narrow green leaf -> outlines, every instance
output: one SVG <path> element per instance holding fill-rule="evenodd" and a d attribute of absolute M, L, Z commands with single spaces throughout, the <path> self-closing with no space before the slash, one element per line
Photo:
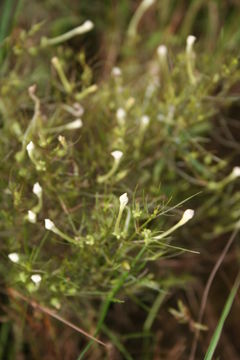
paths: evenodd
<path fill-rule="evenodd" d="M 217 326 L 213 335 L 206 354 L 204 358 L 204 360 L 211 360 L 212 358 L 220 338 L 225 321 L 230 311 L 235 297 L 237 293 L 238 289 L 240 285 L 240 274 L 238 274 L 238 275 L 233 286 L 231 291 L 226 302 L 219 321 Z"/>

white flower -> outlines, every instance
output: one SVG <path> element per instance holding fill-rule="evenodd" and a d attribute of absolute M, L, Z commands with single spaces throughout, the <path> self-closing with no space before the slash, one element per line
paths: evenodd
<path fill-rule="evenodd" d="M 37 274 L 35 274 L 31 276 L 31 280 L 37 285 L 40 284 L 40 283 L 42 279 L 41 275 Z"/>
<path fill-rule="evenodd" d="M 82 116 L 84 112 L 84 108 L 83 107 L 80 103 L 76 102 L 73 104 L 73 108 L 74 110 L 72 112 L 73 115 L 77 117 L 78 116 Z"/>
<path fill-rule="evenodd" d="M 122 122 L 125 118 L 126 116 L 126 112 L 123 108 L 119 108 L 116 113 L 116 116 L 118 120 Z"/>
<path fill-rule="evenodd" d="M 181 221 L 182 224 L 184 224 L 189 221 L 189 220 L 193 218 L 194 214 L 194 210 L 190 209 L 188 209 L 184 211 Z"/>
<path fill-rule="evenodd" d="M 156 0 L 144 0 L 143 2 L 145 6 L 148 6 L 146 7 L 150 6 L 155 3 Z"/>
<path fill-rule="evenodd" d="M 120 202 L 120 206 L 123 207 L 125 207 L 127 205 L 128 201 L 128 197 L 127 193 L 122 194 L 119 198 Z"/>
<path fill-rule="evenodd" d="M 45 228 L 50 231 L 54 231 L 54 230 L 56 227 L 54 223 L 49 219 L 45 219 Z"/>
<path fill-rule="evenodd" d="M 34 143 L 31 141 L 27 144 L 26 148 L 29 155 L 30 154 L 33 152 L 33 151 L 35 147 Z"/>
<path fill-rule="evenodd" d="M 143 127 L 147 127 L 149 124 L 150 120 L 149 116 L 145 115 L 143 115 L 140 120 L 141 123 Z"/>
<path fill-rule="evenodd" d="M 187 52 L 191 52 L 192 50 L 193 45 L 195 42 L 196 41 L 196 37 L 192 35 L 190 35 L 187 37 L 186 44 L 187 44 L 186 47 Z"/>
<path fill-rule="evenodd" d="M 167 55 L 167 53 L 168 51 L 166 46 L 164 45 L 160 45 L 157 49 L 157 53 L 160 59 L 165 59 Z"/>
<path fill-rule="evenodd" d="M 29 222 L 34 223 L 36 223 L 37 218 L 36 213 L 35 213 L 31 210 L 29 210 L 28 213 L 28 218 Z"/>
<path fill-rule="evenodd" d="M 81 118 L 77 119 L 74 121 L 67 124 L 66 123 L 65 129 L 70 130 L 81 128 L 83 124 L 81 119 L 79 119 Z"/>
<path fill-rule="evenodd" d="M 240 177 L 240 167 L 234 167 L 232 171 L 232 175 L 234 178 L 239 177 Z"/>
<path fill-rule="evenodd" d="M 75 29 L 77 34 L 78 30 L 80 35 L 81 33 L 82 35 L 83 30 L 85 32 L 86 30 L 86 32 L 91 30 L 92 28 L 93 30 L 94 24 L 91 20 L 86 20 L 88 21 L 85 21 L 82 25 Z"/>
<path fill-rule="evenodd" d="M 113 67 L 111 74 L 113 77 L 120 77 L 122 74 L 122 72 L 120 68 L 118 67 Z"/>
<path fill-rule="evenodd" d="M 118 239 L 120 236 L 120 224 L 124 210 L 128 202 L 128 196 L 126 192 L 119 197 L 120 205 L 118 214 L 114 229 L 114 234 Z"/>
<path fill-rule="evenodd" d="M 42 195 L 42 188 L 38 182 L 34 184 L 33 188 L 33 192 L 39 199 Z"/>
<path fill-rule="evenodd" d="M 114 158 L 117 162 L 118 161 L 122 158 L 123 154 L 123 152 L 118 150 L 111 152 L 111 154 Z"/>
<path fill-rule="evenodd" d="M 60 64 L 59 61 L 58 57 L 54 56 L 53 58 L 52 56 L 51 62 L 55 67 L 59 67 Z"/>
<path fill-rule="evenodd" d="M 12 253 L 8 254 L 8 257 L 12 262 L 17 263 L 19 262 L 19 255 L 16 253 Z"/>

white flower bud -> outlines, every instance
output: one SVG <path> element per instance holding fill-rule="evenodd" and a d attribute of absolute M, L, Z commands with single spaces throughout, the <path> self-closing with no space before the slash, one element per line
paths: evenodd
<path fill-rule="evenodd" d="M 123 108 L 119 108 L 116 113 L 116 116 L 119 121 L 122 122 L 124 121 L 126 116 L 126 112 Z"/>
<path fill-rule="evenodd" d="M 237 166 L 233 168 L 232 173 L 231 175 L 233 175 L 231 176 L 235 178 L 240 177 L 240 167 L 237 167 Z"/>
<path fill-rule="evenodd" d="M 143 2 L 144 6 L 148 7 L 155 3 L 156 0 L 143 0 Z"/>
<path fill-rule="evenodd" d="M 31 276 L 31 280 L 32 280 L 34 284 L 39 285 L 42 279 L 41 275 L 37 274 L 35 274 Z"/>
<path fill-rule="evenodd" d="M 111 74 L 113 77 L 120 77 L 122 74 L 122 72 L 120 68 L 118 67 L 113 67 Z"/>
<path fill-rule="evenodd" d="M 56 228 L 55 224 L 49 219 L 45 219 L 45 228 L 50 231 L 54 231 Z"/>
<path fill-rule="evenodd" d="M 66 125 L 64 128 L 68 130 L 72 130 L 76 129 L 81 128 L 83 124 L 81 119 L 79 119 L 81 118 L 77 119 L 74 121 L 67 124 Z"/>
<path fill-rule="evenodd" d="M 157 49 L 157 53 L 160 59 L 164 59 L 163 58 L 165 59 L 167 56 L 168 51 L 166 46 L 164 45 L 160 45 Z"/>
<path fill-rule="evenodd" d="M 188 209 L 184 211 L 181 221 L 182 225 L 189 221 L 189 220 L 193 218 L 194 214 L 194 210 L 190 209 Z"/>
<path fill-rule="evenodd" d="M 86 20 L 88 21 L 85 21 L 82 25 L 77 28 L 76 29 L 76 34 L 79 30 L 79 34 L 83 34 L 81 33 L 86 32 L 92 30 L 94 26 L 94 23 L 90 20 Z"/>
<path fill-rule="evenodd" d="M 187 52 L 191 52 L 194 44 L 196 40 L 196 37 L 192 35 L 189 35 L 187 38 L 186 42 L 187 46 L 186 44 L 186 50 Z"/>
<path fill-rule="evenodd" d="M 114 158 L 117 162 L 118 161 L 122 158 L 123 154 L 123 152 L 118 150 L 111 152 L 111 154 Z"/>
<path fill-rule="evenodd" d="M 141 124 L 144 128 L 148 126 L 150 122 L 150 120 L 149 116 L 145 115 L 143 115 L 140 120 Z"/>
<path fill-rule="evenodd" d="M 14 263 L 18 263 L 19 261 L 19 255 L 16 253 L 10 253 L 9 255 L 8 253 L 8 258 Z"/>
<path fill-rule="evenodd" d="M 33 192 L 39 199 L 42 195 L 42 188 L 38 182 L 34 184 L 33 188 Z"/>
<path fill-rule="evenodd" d="M 58 57 L 54 56 L 53 58 L 52 56 L 51 63 L 56 67 L 58 67 L 60 64 Z"/>
<path fill-rule="evenodd" d="M 26 147 L 28 154 L 32 154 L 32 153 L 34 150 L 35 146 L 33 142 L 31 140 L 27 145 Z"/>
<path fill-rule="evenodd" d="M 29 210 L 28 213 L 28 218 L 29 222 L 34 223 L 36 223 L 37 218 L 36 213 L 32 212 L 34 211 Z"/>
<path fill-rule="evenodd" d="M 120 206 L 125 207 L 127 205 L 128 201 L 128 197 L 127 193 L 122 194 L 119 198 L 120 202 Z"/>
<path fill-rule="evenodd" d="M 74 108 L 73 115 L 77 117 L 78 116 L 82 116 L 84 112 L 84 108 L 83 107 L 80 103 L 76 102 L 73 104 L 73 110 Z"/>

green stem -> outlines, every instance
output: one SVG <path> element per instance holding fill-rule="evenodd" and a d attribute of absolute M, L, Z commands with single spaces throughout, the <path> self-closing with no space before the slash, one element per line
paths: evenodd
<path fill-rule="evenodd" d="M 103 304 L 102 309 L 100 313 L 101 314 L 94 335 L 95 336 L 98 334 L 101 329 L 103 325 L 108 312 L 110 306 L 113 299 L 121 288 L 125 282 L 129 274 L 129 271 L 125 271 L 122 275 L 116 284 L 108 295 L 107 298 Z M 145 245 L 139 252 L 138 254 L 133 261 L 131 267 L 131 269 L 133 269 L 144 253 L 146 249 Z M 90 341 L 89 343 L 82 352 L 79 356 L 77 360 L 81 360 L 93 344 L 93 341 Z"/>
<path fill-rule="evenodd" d="M 118 215 L 115 225 L 114 231 L 114 235 L 116 235 L 118 237 L 120 234 L 119 227 L 120 229 L 120 223 L 122 216 L 124 208 L 121 206 L 120 206 Z"/>
<path fill-rule="evenodd" d="M 118 168 L 120 161 L 118 160 L 114 160 L 114 161 L 113 165 L 111 169 L 107 174 L 100 176 L 98 176 L 97 181 L 99 183 L 103 183 L 105 182 L 114 175 Z"/>

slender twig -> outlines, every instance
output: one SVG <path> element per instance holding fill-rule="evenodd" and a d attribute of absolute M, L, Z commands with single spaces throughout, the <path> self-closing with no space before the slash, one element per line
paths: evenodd
<path fill-rule="evenodd" d="M 26 302 L 34 308 L 56 319 L 66 325 L 85 336 L 98 343 L 106 347 L 107 347 L 107 344 L 98 339 L 72 323 L 62 317 L 50 309 L 37 303 L 35 300 L 32 300 L 26 297 L 14 289 L 12 288 L 8 288 L 8 294 L 14 298 L 18 298 Z"/>

